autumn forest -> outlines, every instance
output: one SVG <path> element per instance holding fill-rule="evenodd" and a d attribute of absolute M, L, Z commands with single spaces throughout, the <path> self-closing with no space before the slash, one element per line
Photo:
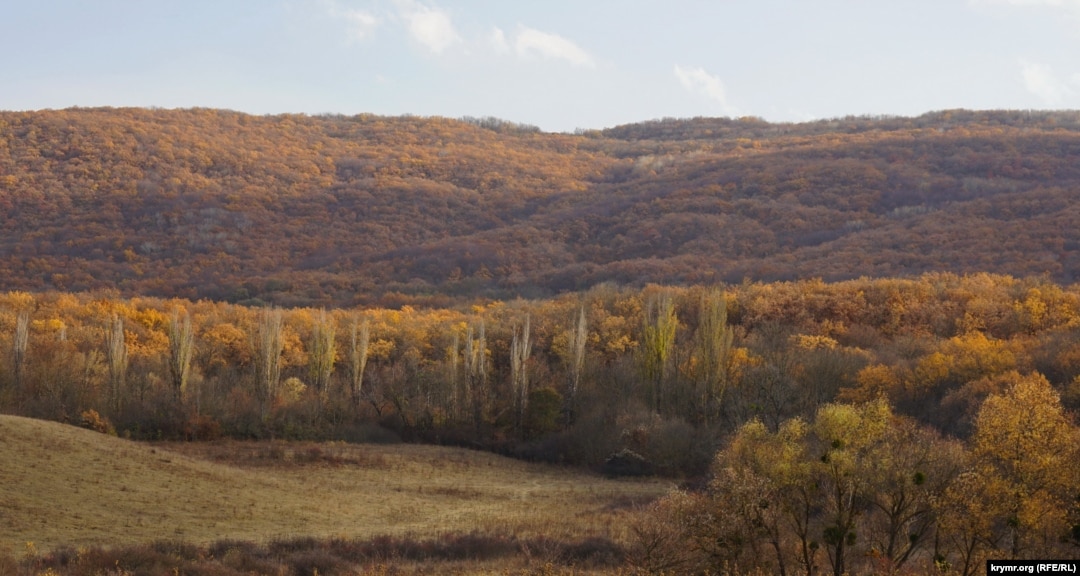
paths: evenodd
<path fill-rule="evenodd" d="M 680 488 L 640 508 L 619 545 L 625 569 L 645 573 L 978 574 L 988 558 L 1066 558 L 1080 555 L 1080 242 L 1080 112 L 944 112 L 912 118 L 847 118 L 801 124 L 770 124 L 755 118 L 662 120 L 574 134 L 554 134 L 492 118 L 253 116 L 221 110 L 71 109 L 0 115 L 0 413 L 58 421 L 140 441 L 218 441 L 224 438 L 454 445 L 618 476 L 656 476 L 678 480 Z"/>

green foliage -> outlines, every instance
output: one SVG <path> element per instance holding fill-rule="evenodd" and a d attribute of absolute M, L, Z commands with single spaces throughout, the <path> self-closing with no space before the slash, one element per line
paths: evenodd
<path fill-rule="evenodd" d="M 670 400 L 671 391 L 666 389 L 670 358 L 674 350 L 675 336 L 678 323 L 671 294 L 666 292 L 658 292 L 651 297 L 645 309 L 639 353 L 639 361 L 643 379 L 650 388 L 651 407 L 658 412 L 671 409 L 666 403 Z"/>
<path fill-rule="evenodd" d="M 550 387 L 543 387 L 529 391 L 529 398 L 525 416 L 525 429 L 528 436 L 535 438 L 540 437 L 558 430 L 563 403 L 563 397 L 558 391 Z"/>

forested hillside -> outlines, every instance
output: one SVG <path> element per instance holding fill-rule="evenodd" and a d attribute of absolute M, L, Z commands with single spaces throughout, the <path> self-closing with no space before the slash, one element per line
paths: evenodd
<path fill-rule="evenodd" d="M 991 272 L 1075 282 L 1080 211 L 1080 113 L 942 112 L 915 118 L 855 118 L 800 124 L 770 124 L 754 119 L 662 120 L 573 135 L 551 134 L 493 119 L 459 121 L 438 118 L 354 116 L 253 116 L 218 110 L 74 109 L 0 115 L 0 289 L 79 291 L 112 287 L 127 295 L 173 296 L 283 305 L 444 304 L 457 297 L 545 296 L 611 281 L 628 284 L 730 282 L 818 277 L 832 281 L 863 276 L 912 276 L 928 271 Z"/>
<path fill-rule="evenodd" d="M 626 475 L 655 473 L 700 480 L 693 491 L 670 493 L 629 526 L 628 556 L 650 573 L 759 573 L 954 573 L 970 576 L 983 569 L 987 558 L 1071 558 L 1080 550 L 1080 431 L 1074 415 L 1080 404 L 1080 290 L 1039 279 L 932 273 L 913 279 L 748 283 L 725 287 L 600 287 L 551 299 L 498 302 L 444 309 L 369 309 L 255 308 L 226 303 L 63 293 L 0 292 L 0 412 L 59 420 L 127 437 L 153 439 L 263 438 L 391 442 L 400 439 L 462 445 Z"/>

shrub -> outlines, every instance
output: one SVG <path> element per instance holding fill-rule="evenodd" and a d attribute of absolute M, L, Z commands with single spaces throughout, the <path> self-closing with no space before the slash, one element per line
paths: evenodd
<path fill-rule="evenodd" d="M 106 418 L 102 416 L 95 410 L 90 409 L 81 413 L 80 423 L 82 427 L 109 435 L 116 436 L 116 430 L 110 421 Z"/>

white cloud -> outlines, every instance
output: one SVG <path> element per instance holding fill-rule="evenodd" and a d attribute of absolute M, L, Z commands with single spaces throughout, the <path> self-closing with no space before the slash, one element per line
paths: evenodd
<path fill-rule="evenodd" d="M 499 28 L 495 27 L 489 36 L 489 43 L 497 54 L 506 54 L 510 52 L 510 48 L 503 31 Z"/>
<path fill-rule="evenodd" d="M 1050 66 L 1044 64 L 1021 60 L 1022 76 L 1026 89 L 1049 105 L 1058 105 L 1074 93 L 1068 84 L 1059 79 Z M 1075 82 L 1076 75 L 1072 78 Z"/>
<path fill-rule="evenodd" d="M 693 68 L 685 68 L 675 64 L 674 73 L 683 87 L 689 92 L 703 96 L 719 104 L 724 113 L 731 115 L 735 115 L 735 109 L 728 103 L 725 89 L 721 80 L 717 76 L 710 74 L 701 67 Z"/>
<path fill-rule="evenodd" d="M 362 10 L 353 9 L 344 7 L 334 0 L 322 0 L 318 3 L 322 6 L 324 12 L 332 18 L 343 21 L 347 24 L 350 39 L 356 41 L 362 40 L 370 36 L 381 23 L 380 19 L 372 13 Z"/>
<path fill-rule="evenodd" d="M 367 12 L 359 10 L 348 10 L 342 14 L 342 18 L 349 22 L 350 26 L 350 37 L 357 41 L 369 36 L 381 22 L 377 17 Z"/>
<path fill-rule="evenodd" d="M 591 55 L 573 42 L 558 35 L 544 32 L 522 26 L 517 35 L 514 46 L 518 56 L 524 58 L 535 56 L 547 59 L 559 59 L 564 60 L 575 66 L 584 67 L 594 67 L 595 63 Z"/>
<path fill-rule="evenodd" d="M 399 13 L 405 21 L 410 35 L 419 43 L 435 54 L 439 54 L 451 47 L 463 41 L 457 32 L 448 13 L 443 10 L 421 4 L 413 0 L 398 0 Z"/>

